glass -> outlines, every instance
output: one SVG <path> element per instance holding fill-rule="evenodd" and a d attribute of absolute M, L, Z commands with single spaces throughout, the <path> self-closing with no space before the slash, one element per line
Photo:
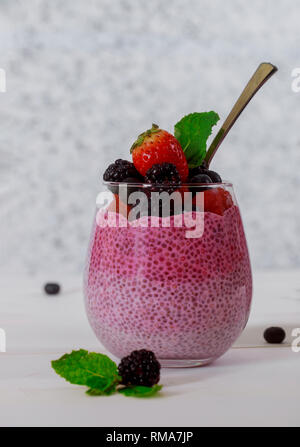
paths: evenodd
<path fill-rule="evenodd" d="M 104 183 L 104 189 L 97 198 L 97 210 L 92 230 L 87 259 L 84 282 L 85 303 L 89 321 L 98 339 L 111 353 L 120 358 L 137 349 L 153 350 L 163 366 L 200 366 L 211 362 L 225 353 L 240 335 L 248 320 L 252 295 L 252 277 L 247 245 L 240 213 L 233 190 L 232 184 L 224 182 L 219 184 L 183 185 L 174 187 L 133 184 Z M 162 196 L 172 199 L 165 205 L 163 200 L 159 201 Z"/>

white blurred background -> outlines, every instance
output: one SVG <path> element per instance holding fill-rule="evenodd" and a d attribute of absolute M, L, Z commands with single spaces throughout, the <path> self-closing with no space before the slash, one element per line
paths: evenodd
<path fill-rule="evenodd" d="M 80 274 L 83 266 L 100 178 L 107 165 L 116 158 L 130 158 L 129 149 L 136 135 L 155 122 L 169 131 L 183 115 L 191 112 L 216 110 L 223 121 L 246 83 L 261 61 L 270 61 L 279 67 L 279 71 L 256 96 L 229 134 L 215 159 L 213 166 L 222 176 L 234 183 L 243 217 L 254 269 L 287 268 L 300 267 L 300 94 L 292 91 L 292 70 L 300 65 L 300 2 L 293 0 L 169 0 L 27 0 L 0 0 L 0 67 L 6 71 L 7 93 L 0 93 L 0 274 Z"/>

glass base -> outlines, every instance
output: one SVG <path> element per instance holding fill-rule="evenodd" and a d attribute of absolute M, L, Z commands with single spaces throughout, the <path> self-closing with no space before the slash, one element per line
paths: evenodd
<path fill-rule="evenodd" d="M 215 360 L 215 358 L 211 357 L 213 358 L 201 359 L 158 359 L 162 367 L 167 368 L 180 368 L 199 367 L 204 366 L 209 364 Z"/>

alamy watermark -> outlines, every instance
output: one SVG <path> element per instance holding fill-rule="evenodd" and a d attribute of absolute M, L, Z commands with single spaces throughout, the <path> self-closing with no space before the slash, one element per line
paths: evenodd
<path fill-rule="evenodd" d="M 291 85 L 291 88 L 294 93 L 299 93 L 300 91 L 300 67 L 297 67 L 293 69 L 291 74 L 292 78 L 294 78 Z"/>
<path fill-rule="evenodd" d="M 292 332 L 292 337 L 294 338 L 291 345 L 293 352 L 298 353 L 300 352 L 300 328 L 294 328 Z"/>
<path fill-rule="evenodd" d="M 0 93 L 5 93 L 6 91 L 6 73 L 4 69 L 0 68 Z"/>
<path fill-rule="evenodd" d="M 100 192 L 97 197 L 96 203 L 98 211 L 96 217 L 96 221 L 98 226 L 103 228 L 108 227 L 149 227 L 153 228 L 162 227 L 183 227 L 185 230 L 185 238 L 201 238 L 204 232 L 204 192 L 176 191 L 142 191 L 125 184 L 118 190 L 118 194 L 114 194 L 109 191 Z M 122 213 L 126 218 L 121 218 Z"/>
<path fill-rule="evenodd" d="M 4 329 L 0 328 L 0 354 L 2 351 L 2 353 L 6 352 L 6 333 Z"/>

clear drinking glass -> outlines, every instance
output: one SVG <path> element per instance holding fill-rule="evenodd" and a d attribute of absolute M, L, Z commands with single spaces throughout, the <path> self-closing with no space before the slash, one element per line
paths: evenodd
<path fill-rule="evenodd" d="M 248 320 L 252 295 L 252 277 L 247 245 L 240 213 L 231 183 L 224 182 L 216 184 L 181 185 L 173 189 L 164 185 L 154 187 L 146 184 L 132 184 L 104 183 L 103 191 L 98 196 L 97 210 L 92 230 L 85 271 L 84 288 L 86 309 L 89 321 L 98 339 L 111 353 L 120 358 L 137 349 L 153 350 L 163 366 L 198 366 L 210 363 L 228 350 L 242 332 Z"/>

